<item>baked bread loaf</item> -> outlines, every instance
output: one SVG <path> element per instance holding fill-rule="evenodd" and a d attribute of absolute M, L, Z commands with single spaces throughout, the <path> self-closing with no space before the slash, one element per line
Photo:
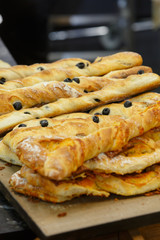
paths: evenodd
<path fill-rule="evenodd" d="M 0 79 L 2 79 L 4 80 L 3 84 L 8 81 L 11 80 L 22 78 L 29 76 L 47 69 L 55 68 L 59 67 L 66 68 L 74 66 L 80 62 L 84 63 L 85 64 L 90 64 L 90 62 L 86 60 L 78 58 L 70 58 L 68 59 L 62 59 L 58 61 L 51 63 L 44 63 L 29 65 L 21 65 L 9 66 L 8 68 L 4 69 L 0 69 Z"/>
<path fill-rule="evenodd" d="M 2 106 L 0 111 L 0 115 L 22 108 L 26 108 L 46 103 L 53 102 L 61 98 L 78 97 L 82 96 L 89 92 L 97 91 L 101 89 L 106 86 L 111 87 L 115 85 L 115 81 L 120 81 L 119 77 L 121 73 L 121 70 L 116 73 L 112 72 L 115 78 L 114 79 L 110 73 L 110 80 L 106 74 L 104 77 L 83 77 L 70 79 L 66 79 L 62 82 L 54 81 L 48 82 L 44 82 L 34 85 L 30 87 L 21 88 L 10 90 L 0 90 L 0 105 Z M 136 73 L 142 72 L 144 73 L 152 71 L 149 67 L 141 66 L 139 67 L 134 67 L 128 70 L 123 70 L 122 72 L 125 77 L 124 80 L 126 81 L 129 76 L 134 75 L 138 77 L 140 76 Z"/>
<path fill-rule="evenodd" d="M 141 75 L 131 75 L 124 79 L 120 79 L 112 82 L 109 87 L 107 86 L 98 91 L 88 93 L 80 97 L 76 98 L 65 98 L 60 99 L 53 103 L 47 104 L 41 107 L 37 108 L 21 109 L 23 110 L 16 111 L 0 116 L 0 134 L 4 133 L 20 123 L 29 120 L 37 118 L 52 117 L 64 114 L 73 112 L 86 111 L 94 107 L 99 106 L 105 103 L 111 103 L 109 102 L 119 101 L 136 94 L 141 93 L 147 90 L 158 87 L 160 84 L 160 78 L 157 74 L 151 73 L 145 73 Z M 21 103 L 17 102 L 18 106 L 22 107 Z"/>
<path fill-rule="evenodd" d="M 17 192 L 25 194 L 30 196 L 37 197 L 45 201 L 56 202 L 54 203 L 66 201 L 83 194 L 87 195 L 102 196 L 109 197 L 109 192 L 125 196 L 131 196 L 139 194 L 143 194 L 157 189 L 160 187 L 160 165 L 155 165 L 150 168 L 146 169 L 145 173 L 127 175 L 127 176 L 100 174 L 90 174 L 87 176 L 80 177 L 76 179 L 72 179 L 64 181 L 55 182 L 41 176 L 34 171 L 24 166 L 21 170 L 12 175 L 10 182 L 11 187 Z"/>
<path fill-rule="evenodd" d="M 128 142 L 131 138 L 141 135 L 149 130 L 160 126 L 160 103 L 158 100 L 155 104 L 151 103 L 145 105 L 140 103 L 139 109 L 137 103 L 134 114 L 129 117 L 113 116 L 100 115 L 98 116 L 86 115 L 86 118 L 76 118 L 60 121 L 60 124 L 52 126 L 48 126 L 48 122 L 43 120 L 45 124 L 40 127 L 31 127 L 25 128 L 27 125 L 23 125 L 9 133 L 3 138 L 3 143 L 7 145 L 18 157 L 20 161 L 41 174 L 41 175 L 46 176 L 52 179 L 59 180 L 63 179 L 69 176 L 74 172 L 86 161 L 96 156 L 100 153 L 121 150 Z M 124 103 L 120 103 L 124 108 Z"/>
<path fill-rule="evenodd" d="M 139 136 L 134 138 L 129 141 L 127 145 L 123 148 L 121 152 L 117 151 L 118 152 L 113 152 L 101 153 L 97 156 L 83 163 L 83 164 L 74 174 L 74 176 L 84 172 L 89 171 L 95 172 L 95 174 L 100 173 L 107 173 L 105 174 L 115 173 L 120 175 L 129 174 L 135 172 L 139 173 L 146 168 L 160 162 L 160 128 L 155 128 Z M 20 162 L 16 154 L 10 150 L 10 148 L 1 141 L 0 144 L 0 159 L 13 164 L 16 165 L 22 166 L 22 162 Z"/>
<path fill-rule="evenodd" d="M 31 86 L 37 83 L 48 81 L 62 81 L 67 78 L 72 78 L 82 76 L 101 76 L 114 70 L 117 70 L 130 68 L 134 66 L 138 66 L 142 64 L 142 58 L 139 54 L 131 52 L 123 52 L 115 54 L 109 56 L 98 58 L 92 63 L 87 62 L 89 61 L 84 60 L 70 67 L 63 69 L 63 66 L 62 66 L 58 68 L 53 68 L 41 72 L 31 76 L 31 77 L 22 78 L 17 80 L 6 82 L 9 77 L 10 76 L 4 76 L 3 74 L 3 78 L 5 78 L 5 82 L 3 82 L 2 90 L 3 89 L 11 89 L 24 87 L 29 86 Z M 18 76 L 17 76 L 13 78 L 18 78 Z"/>
<path fill-rule="evenodd" d="M 140 173 L 136 173 L 129 175 L 119 176 L 121 175 L 108 175 L 104 175 L 102 176 L 97 174 L 96 177 L 96 183 L 99 188 L 101 188 L 101 190 L 120 195 L 125 196 L 131 196 L 135 195 L 142 194 L 153 191 L 159 189 L 160 185 L 160 165 L 153 165 L 153 166 L 146 169 L 145 172 Z"/>

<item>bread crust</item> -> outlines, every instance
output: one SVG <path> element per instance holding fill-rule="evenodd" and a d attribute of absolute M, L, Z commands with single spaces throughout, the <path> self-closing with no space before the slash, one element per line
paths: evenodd
<path fill-rule="evenodd" d="M 87 161 L 83 163 L 78 172 L 83 172 L 84 170 L 88 170 L 109 173 L 123 174 L 131 173 L 137 171 L 141 171 L 147 167 L 154 164 L 160 161 L 159 153 L 160 154 L 160 132 L 159 128 L 155 128 L 142 135 L 132 139 L 129 142 L 122 150 L 118 150 L 115 152 L 102 153 L 94 158 Z M 89 114 L 81 113 L 75 113 L 71 114 L 66 114 L 52 119 L 48 118 L 39 120 L 33 120 L 25 122 L 26 128 L 41 127 L 41 121 L 47 120 L 49 127 L 54 127 L 55 125 L 59 125 L 57 131 L 65 133 L 68 136 L 82 136 L 87 135 L 91 132 L 95 131 L 87 121 L 82 125 L 81 119 L 87 119 Z M 126 119 L 140 111 L 146 106 L 152 106 L 158 100 L 159 94 L 155 93 L 147 93 L 130 99 L 133 103 L 132 107 L 128 108 L 124 108 L 124 102 L 117 104 L 111 104 L 105 106 L 110 106 L 111 115 L 117 115 L 116 109 L 121 110 L 117 113 L 124 119 Z M 22 165 L 18 158 L 16 154 L 10 151 L 10 148 L 1 141 L 0 144 L 0 158 L 5 161 L 10 162 L 17 165 Z M 83 129 L 86 129 L 84 134 Z M 18 125 L 15 129 L 20 127 Z M 98 110 L 93 110 L 96 112 Z"/>
<path fill-rule="evenodd" d="M 2 60 L 0 60 L 0 68 L 8 68 L 12 66 L 8 63 Z"/>
<path fill-rule="evenodd" d="M 146 171 L 141 173 L 134 174 L 121 176 L 119 175 L 110 175 L 109 177 L 104 175 L 103 176 L 99 175 L 96 175 L 96 184 L 103 190 L 112 193 L 124 196 L 131 196 L 135 195 L 142 194 L 159 189 L 160 185 L 160 166 L 158 165 L 154 165 L 150 168 L 146 169 Z"/>
<path fill-rule="evenodd" d="M 101 89 L 106 86 L 111 87 L 115 85 L 115 81 L 120 81 L 119 77 L 122 71 L 116 71 L 117 73 L 112 72 L 114 79 L 111 74 L 101 77 L 83 77 L 77 78 L 77 83 L 73 78 L 72 82 L 64 82 L 66 81 L 61 82 L 55 81 L 38 83 L 30 87 L 27 87 L 10 90 L 0 90 L 0 103 L 1 107 L 0 111 L 0 115 L 5 114 L 14 110 L 15 112 L 14 103 L 18 102 L 22 104 L 22 108 L 27 108 L 35 106 L 39 104 L 43 104 L 56 101 L 61 98 L 78 97 L 82 96 L 89 92 L 97 91 Z M 138 67 L 134 67 L 128 70 L 123 70 L 123 76 L 125 75 L 124 81 L 131 75 L 137 75 L 138 78 L 137 72 L 142 71 L 145 73 L 150 73 L 151 69 L 149 67 L 142 66 Z"/>
<path fill-rule="evenodd" d="M 14 79 L 18 79 L 19 80 L 10 81 L 3 84 L 2 89 L 12 89 L 16 88 L 21 87 L 31 86 L 37 83 L 56 80 L 57 81 L 62 81 L 66 78 L 70 78 L 82 76 L 101 76 L 114 70 L 126 69 L 130 68 L 134 66 L 138 66 L 142 64 L 142 58 L 139 54 L 132 52 L 121 52 L 109 56 L 98 58 L 92 63 L 90 63 L 86 60 L 82 60 L 77 64 L 75 64 L 70 67 L 63 69 L 63 64 L 60 63 L 60 65 L 57 69 L 56 67 L 45 70 L 28 77 L 24 78 L 24 75 L 18 77 L 17 73 L 10 70 L 10 73 L 9 70 L 6 77 L 3 72 L 0 76 L 1 77 L 5 77 L 3 78 L 7 79 L 11 76 L 9 75 L 15 74 Z M 79 67 L 79 63 L 84 63 L 84 64 L 83 68 Z M 21 66 L 17 66 L 15 68 L 17 67 L 17 69 L 21 69 Z M 23 74 L 24 72 L 24 68 L 22 72 Z"/>
<path fill-rule="evenodd" d="M 124 79 L 113 81 L 110 87 L 107 86 L 98 91 L 93 92 L 89 93 L 77 98 L 68 98 L 64 99 L 64 98 L 60 99 L 53 103 L 50 103 L 38 108 L 29 108 L 24 110 L 14 111 L 10 113 L 0 116 L 0 134 L 4 133 L 8 131 L 18 124 L 22 122 L 36 118 L 52 117 L 61 115 L 67 113 L 75 112 L 84 111 L 91 109 L 94 107 L 102 105 L 105 103 L 111 103 L 109 102 L 119 101 L 136 94 L 141 93 L 145 91 L 150 89 L 155 88 L 160 85 L 160 78 L 157 74 L 151 73 L 145 73 L 141 75 L 131 75 Z M 30 114 L 25 114 L 26 111 Z"/>
<path fill-rule="evenodd" d="M 14 80 L 15 79 L 19 79 L 41 72 L 41 71 L 53 68 L 60 67 L 66 68 L 74 66 L 78 63 L 80 62 L 84 62 L 86 64 L 90 64 L 90 62 L 86 60 L 78 58 L 70 58 L 66 59 L 62 59 L 51 63 L 39 63 L 31 65 L 22 65 L 8 66 L 8 68 L 0 69 L 0 79 L 4 77 L 6 81 Z"/>
<path fill-rule="evenodd" d="M 155 128 L 151 130 L 138 137 L 131 139 L 125 147 L 119 152 L 118 150 L 115 154 L 114 152 L 104 153 L 99 154 L 98 156 L 85 162 L 84 163 L 80 168 L 78 172 L 82 172 L 88 170 L 86 171 L 102 172 L 107 174 L 112 173 L 121 174 L 119 175 L 129 174 L 135 172 L 139 173 L 149 166 L 153 165 L 160 162 L 160 128 Z"/>
<path fill-rule="evenodd" d="M 10 184 L 12 188 L 13 189 L 18 192 L 27 195 L 40 198 L 41 199 L 45 201 L 55 202 L 55 203 L 59 202 L 63 202 L 67 200 L 72 200 L 70 199 L 84 195 L 103 196 L 108 197 L 109 193 L 98 188 L 95 182 L 93 177 L 89 177 L 84 179 L 74 180 L 60 182 L 58 183 L 42 177 L 38 174 L 36 173 L 32 170 L 24 166 L 21 170 L 14 174 L 12 176 L 10 180 Z M 23 177 L 26 176 L 26 178 Z"/>
<path fill-rule="evenodd" d="M 27 195 L 40 198 L 45 201 L 56 202 L 63 202 L 84 194 L 86 195 L 101 196 L 108 197 L 110 192 L 118 195 L 127 196 L 131 196 L 145 193 L 156 190 L 160 187 L 160 165 L 155 165 L 150 168 L 146 169 L 145 173 L 138 174 L 124 175 L 126 176 L 99 174 L 86 176 L 86 177 L 78 179 L 72 179 L 68 181 L 64 181 L 56 182 L 52 181 L 41 176 L 32 170 L 28 168 L 24 167 L 19 171 L 12 175 L 10 182 L 11 187 L 17 192 Z"/>

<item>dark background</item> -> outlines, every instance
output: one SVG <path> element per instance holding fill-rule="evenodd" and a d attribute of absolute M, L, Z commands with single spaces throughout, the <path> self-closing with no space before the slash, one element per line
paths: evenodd
<path fill-rule="evenodd" d="M 160 55 L 160 48 L 159 29 L 150 28 L 140 31 L 133 31 L 132 26 L 135 22 L 148 21 L 152 22 L 152 0 L 106 0 L 67 0 L 69 1 L 60 0 L 56 1 L 52 0 L 16 0 L 12 1 L 6 0 L 0 0 L 0 13 L 3 17 L 3 21 L 0 25 L 0 36 L 14 57 L 18 64 L 31 64 L 37 62 L 50 62 L 64 56 L 63 53 L 67 51 L 67 57 L 77 56 L 78 58 L 81 52 L 81 56 L 92 61 L 96 55 L 107 55 L 119 51 L 128 50 L 135 51 L 141 54 L 144 60 L 144 64 L 152 67 L 154 72 L 160 73 L 159 63 Z M 105 43 L 105 38 L 99 37 L 85 37 L 60 41 L 50 41 L 48 35 L 50 31 L 56 31 L 74 29 L 82 29 L 86 27 L 102 26 L 107 25 L 112 31 L 111 42 L 116 38 L 120 42 L 116 45 L 111 47 Z M 50 23 L 50 17 L 65 16 L 79 15 L 79 14 L 83 15 L 100 16 L 100 15 L 107 16 L 114 15 L 116 20 L 112 23 L 101 22 L 96 23 L 96 21 L 84 26 L 80 24 L 77 26 L 73 26 L 69 23 L 63 24 Z M 129 4 L 129 7 L 122 5 Z"/>

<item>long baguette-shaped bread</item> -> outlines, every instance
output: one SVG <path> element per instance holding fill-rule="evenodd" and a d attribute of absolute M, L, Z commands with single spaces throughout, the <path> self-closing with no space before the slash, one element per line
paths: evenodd
<path fill-rule="evenodd" d="M 52 117 L 60 115 L 67 113 L 82 111 L 88 110 L 94 107 L 99 106 L 105 103 L 111 103 L 109 102 L 119 101 L 136 94 L 141 93 L 147 90 L 158 87 L 160 84 L 160 78 L 157 74 L 151 73 L 145 73 L 141 75 L 132 75 L 126 78 L 126 79 L 114 81 L 113 85 L 109 87 L 105 87 L 98 91 L 93 92 L 89 93 L 77 98 L 68 98 L 64 99 L 64 98 L 60 99 L 53 103 L 47 104 L 39 108 L 32 108 L 16 111 L 0 116 L 0 134 L 4 133 L 12 128 L 18 124 L 25 121 L 37 118 Z"/>
<path fill-rule="evenodd" d="M 0 90 L 0 103 L 1 107 L 0 111 L 0 115 L 16 110 L 18 104 L 18 110 L 21 108 L 26 108 L 34 106 L 38 104 L 42 104 L 56 101 L 57 99 L 64 98 L 75 97 L 79 97 L 87 93 L 99 90 L 106 86 L 111 87 L 116 84 L 113 82 L 121 79 L 116 77 L 117 76 L 119 77 L 121 70 L 117 73 L 112 72 L 114 79 L 110 73 L 108 78 L 107 74 L 103 77 L 86 77 L 74 78 L 68 82 L 65 81 L 61 82 L 56 81 L 46 82 L 39 83 L 29 87 L 20 88 L 12 90 Z M 128 70 L 122 70 L 125 79 L 131 75 L 138 75 L 139 72 L 148 73 L 152 71 L 150 67 L 141 66 L 139 67 L 134 67 Z"/>
<path fill-rule="evenodd" d="M 20 161 L 21 161 L 29 167 L 39 172 L 39 173 L 52 179 L 59 180 L 69 176 L 86 161 L 96 156 L 101 153 L 111 151 L 118 151 L 124 147 L 131 138 L 138 136 L 151 129 L 160 126 L 160 101 L 156 101 L 158 102 L 149 106 L 140 104 L 140 109 L 135 110 L 135 114 L 125 119 L 120 116 L 104 116 L 106 115 L 93 116 L 89 115 L 88 118 L 72 119 L 64 120 L 63 124 L 55 125 L 52 127 L 42 127 L 18 128 L 9 133 L 3 138 L 3 142 L 18 156 Z"/>
<path fill-rule="evenodd" d="M 7 67 L 9 68 L 0 69 L 0 79 L 4 79 L 6 81 L 22 78 L 26 77 L 31 75 L 48 69 L 53 68 L 59 67 L 66 68 L 74 66 L 80 62 L 82 62 L 85 64 L 90 64 L 90 62 L 86 60 L 78 58 L 69 58 L 67 59 L 62 59 L 58 61 L 56 61 L 52 63 L 39 63 L 31 65 L 18 65 Z M 4 82 L 3 83 L 4 85 Z"/>
<path fill-rule="evenodd" d="M 56 80 L 57 81 L 62 81 L 67 78 L 71 78 L 81 76 L 100 76 L 106 74 L 111 71 L 130 68 L 134 66 L 138 66 L 142 64 L 142 58 L 139 54 L 132 52 L 121 52 L 109 56 L 98 58 L 92 63 L 91 64 L 82 62 L 82 61 L 77 64 L 76 65 L 66 69 L 61 68 L 57 68 L 46 70 L 31 76 L 32 77 L 28 77 L 12 81 L 7 82 L 3 84 L 3 88 L 10 89 L 21 87 L 31 86 L 37 83 Z"/>

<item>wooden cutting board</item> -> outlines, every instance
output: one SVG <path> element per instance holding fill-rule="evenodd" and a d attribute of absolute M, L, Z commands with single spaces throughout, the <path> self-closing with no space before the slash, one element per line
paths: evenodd
<path fill-rule="evenodd" d="M 90 228 L 92 233 L 94 229 L 98 229 L 98 226 L 106 226 L 112 226 L 114 229 L 114 223 L 120 223 L 121 227 L 126 227 L 123 223 L 127 224 L 129 223 L 134 224 L 131 220 L 136 219 L 136 224 L 139 218 L 142 222 L 142 216 L 153 220 L 156 213 L 159 218 L 160 206 L 160 195 L 132 197 L 128 198 L 118 198 L 113 197 L 107 198 L 81 197 L 64 203 L 58 204 L 49 203 L 41 201 L 34 201 L 29 198 L 14 192 L 10 189 L 8 181 L 12 174 L 19 169 L 19 167 L 13 166 L 7 166 L 5 162 L 0 161 L 0 182 L 0 189 L 9 202 L 11 202 L 21 216 L 35 233 L 40 237 L 44 239 L 56 239 L 63 238 L 66 233 L 70 237 L 75 232 L 79 232 L 83 229 L 87 229 L 88 233 Z M 144 225 L 145 221 L 143 221 Z"/>

